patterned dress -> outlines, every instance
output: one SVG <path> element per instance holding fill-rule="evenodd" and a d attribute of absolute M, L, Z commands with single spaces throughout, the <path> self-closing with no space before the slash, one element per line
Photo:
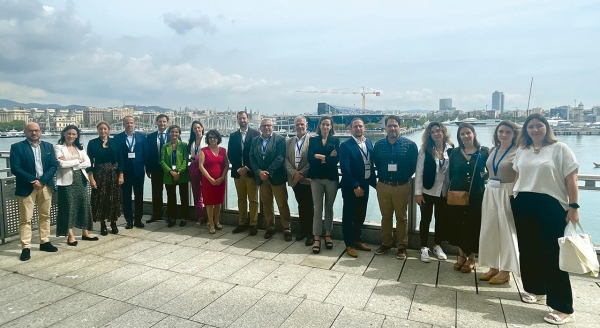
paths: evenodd
<path fill-rule="evenodd" d="M 116 222 L 121 215 L 121 201 L 122 203 L 121 189 L 118 183 L 118 164 L 110 147 L 105 148 L 103 147 L 97 150 L 98 153 L 90 154 L 94 171 L 94 177 L 98 188 L 92 190 L 91 198 L 92 206 L 92 214 L 94 222 L 105 220 L 111 222 Z"/>
<path fill-rule="evenodd" d="M 68 186 L 58 186 L 58 197 L 57 204 L 58 208 L 57 223 L 57 236 L 68 236 L 68 229 L 75 227 L 75 228 L 93 230 L 93 225 L 91 212 L 90 201 L 88 186 L 88 182 L 81 170 L 73 170 L 73 183 Z M 70 160 L 79 159 L 79 153 L 74 154 L 70 154 L 66 160 Z"/>

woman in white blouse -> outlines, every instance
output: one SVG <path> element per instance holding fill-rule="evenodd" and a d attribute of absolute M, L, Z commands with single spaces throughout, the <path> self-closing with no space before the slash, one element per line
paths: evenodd
<path fill-rule="evenodd" d="M 447 214 L 446 209 L 447 209 L 445 196 L 448 185 L 447 174 L 449 163 L 448 149 L 452 147 L 449 134 L 445 126 L 439 122 L 431 122 L 425 129 L 422 136 L 422 145 L 418 155 L 416 172 L 415 177 L 415 201 L 420 207 L 421 215 L 420 228 L 421 260 L 424 262 L 430 262 L 428 242 L 429 232 L 429 228 L 435 208 L 435 229 L 434 244 L 432 250 L 438 259 L 446 260 L 447 258 L 440 245 L 443 239 L 443 228 L 444 218 Z"/>

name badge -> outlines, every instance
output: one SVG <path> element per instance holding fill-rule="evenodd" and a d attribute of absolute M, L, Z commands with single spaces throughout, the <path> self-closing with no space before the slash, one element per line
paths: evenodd
<path fill-rule="evenodd" d="M 176 170 L 176 165 L 172 165 L 172 170 Z"/>
<path fill-rule="evenodd" d="M 388 172 L 396 172 L 397 170 L 397 164 L 393 163 L 395 164 L 388 164 Z"/>
<path fill-rule="evenodd" d="M 490 178 L 488 182 L 488 186 L 494 188 L 500 188 L 501 184 L 501 180 L 496 178 Z"/>
<path fill-rule="evenodd" d="M 129 152 L 128 155 L 128 159 L 134 159 L 136 154 L 131 152 Z"/>

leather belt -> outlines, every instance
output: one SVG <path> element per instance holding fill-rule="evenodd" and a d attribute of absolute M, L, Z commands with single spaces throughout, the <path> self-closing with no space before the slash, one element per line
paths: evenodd
<path fill-rule="evenodd" d="M 396 182 L 392 181 L 388 181 L 382 180 L 380 178 L 379 182 L 380 182 L 387 185 L 392 186 L 398 186 L 407 184 L 410 181 Z"/>

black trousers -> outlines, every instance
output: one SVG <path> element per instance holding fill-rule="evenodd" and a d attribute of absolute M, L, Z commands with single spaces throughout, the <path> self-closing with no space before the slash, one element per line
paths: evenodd
<path fill-rule="evenodd" d="M 364 191 L 364 195 L 361 197 L 356 197 L 353 190 L 342 189 L 343 206 L 342 223 L 342 228 L 344 240 L 346 247 L 354 247 L 354 243 L 358 242 L 362 242 L 362 230 L 366 215 L 369 193 L 368 187 Z"/>
<path fill-rule="evenodd" d="M 447 202 L 445 197 L 439 197 L 423 194 L 424 202 L 420 207 L 421 216 L 420 227 L 420 241 L 421 247 L 428 247 L 429 228 L 432 218 L 435 212 L 435 225 L 434 244 L 440 245 L 443 239 L 445 218 L 447 215 Z"/>
<path fill-rule="evenodd" d="M 308 185 L 297 183 L 293 188 L 295 198 L 298 204 L 299 220 L 300 225 L 301 229 L 301 234 L 306 235 L 312 235 L 312 226 L 314 214 L 314 207 L 312 197 L 312 191 L 310 183 Z"/>
<path fill-rule="evenodd" d="M 122 184 L 123 204 L 123 210 L 125 218 L 128 223 L 133 223 L 134 220 L 137 221 L 141 220 L 143 213 L 143 196 L 144 182 L 145 176 L 137 176 L 134 172 L 130 171 L 126 171 L 124 174 L 124 183 Z M 135 200 L 135 216 L 132 209 L 132 208 L 132 189 Z"/>
<path fill-rule="evenodd" d="M 189 218 L 189 187 L 187 182 L 182 184 L 175 184 L 177 185 L 166 184 L 165 186 L 167 193 L 167 214 L 170 219 L 178 219 L 177 203 L 176 188 L 179 187 L 179 193 L 181 201 L 181 219 L 186 220 Z"/>
<path fill-rule="evenodd" d="M 566 219 L 567 212 L 556 199 L 545 194 L 520 192 L 511 202 L 517 234 L 520 256 L 520 263 L 521 275 L 524 291 L 538 295 L 547 295 L 547 305 L 552 308 L 561 312 L 569 314 L 573 313 L 573 297 L 568 273 L 559 269 L 559 247 L 557 239 L 563 237 L 565 228 L 567 224 Z"/>
<path fill-rule="evenodd" d="M 152 196 L 153 218 L 157 220 L 162 219 L 163 199 L 164 174 L 163 169 L 151 172 L 151 182 Z"/>

